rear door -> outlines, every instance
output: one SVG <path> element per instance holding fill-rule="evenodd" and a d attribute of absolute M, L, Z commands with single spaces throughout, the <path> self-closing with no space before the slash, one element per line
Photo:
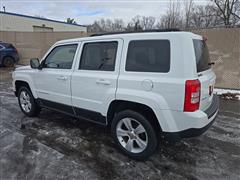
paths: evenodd
<path fill-rule="evenodd" d="M 120 39 L 109 39 L 111 40 L 91 41 L 87 41 L 82 43 L 81 57 L 79 59 L 78 64 L 75 65 L 76 68 L 72 75 L 71 85 L 72 89 L 72 103 L 74 107 L 76 114 L 81 117 L 91 118 L 99 123 L 106 123 L 104 118 L 100 117 L 105 114 L 108 105 L 115 97 L 119 67 L 121 52 L 123 41 Z"/>
<path fill-rule="evenodd" d="M 200 109 L 204 110 L 208 108 L 210 105 L 212 101 L 214 84 L 215 84 L 216 77 L 214 73 L 211 68 L 211 64 L 210 60 L 209 53 L 207 45 L 205 41 L 200 39 L 193 39 L 193 42 L 196 60 L 196 64 L 198 76 L 199 81 L 200 79 L 201 85 L 201 94 Z"/>

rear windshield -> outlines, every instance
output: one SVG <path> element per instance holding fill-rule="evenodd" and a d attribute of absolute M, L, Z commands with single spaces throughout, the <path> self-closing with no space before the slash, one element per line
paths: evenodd
<path fill-rule="evenodd" d="M 201 72 L 209 69 L 212 67 L 208 64 L 210 63 L 209 52 L 206 44 L 205 41 L 201 40 L 193 40 L 194 47 L 196 60 L 197 72 Z"/>

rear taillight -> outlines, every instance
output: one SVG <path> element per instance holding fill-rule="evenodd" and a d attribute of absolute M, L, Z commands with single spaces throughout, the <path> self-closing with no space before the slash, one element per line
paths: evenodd
<path fill-rule="evenodd" d="M 185 83 L 185 94 L 184 111 L 187 112 L 191 112 L 195 111 L 199 109 L 200 101 L 201 84 L 199 80 L 187 80 Z"/>

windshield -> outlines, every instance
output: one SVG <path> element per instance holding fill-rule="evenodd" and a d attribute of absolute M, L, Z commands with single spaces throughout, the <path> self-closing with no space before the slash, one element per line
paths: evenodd
<path fill-rule="evenodd" d="M 208 64 L 210 63 L 209 52 L 206 44 L 205 41 L 201 40 L 193 40 L 194 47 L 196 60 L 197 72 L 201 72 L 209 69 L 212 67 Z"/>

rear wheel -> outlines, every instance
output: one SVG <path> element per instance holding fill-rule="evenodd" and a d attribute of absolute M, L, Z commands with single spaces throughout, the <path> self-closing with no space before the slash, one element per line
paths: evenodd
<path fill-rule="evenodd" d="M 14 65 L 14 59 L 10 57 L 5 57 L 3 60 L 3 65 L 6 67 L 13 67 Z"/>
<path fill-rule="evenodd" d="M 125 110 L 116 114 L 113 120 L 111 128 L 113 137 L 116 143 L 122 152 L 131 157 L 135 159 L 142 160 L 143 160 L 150 156 L 155 150 L 157 146 L 158 142 L 156 134 L 154 129 L 148 120 L 141 114 L 137 112 L 130 110 Z"/>
<path fill-rule="evenodd" d="M 39 114 L 40 110 L 40 108 L 36 102 L 31 92 L 27 87 L 23 86 L 22 88 L 21 86 L 18 92 L 18 99 L 19 105 L 21 109 L 24 114 L 30 117 L 37 116 Z"/>

